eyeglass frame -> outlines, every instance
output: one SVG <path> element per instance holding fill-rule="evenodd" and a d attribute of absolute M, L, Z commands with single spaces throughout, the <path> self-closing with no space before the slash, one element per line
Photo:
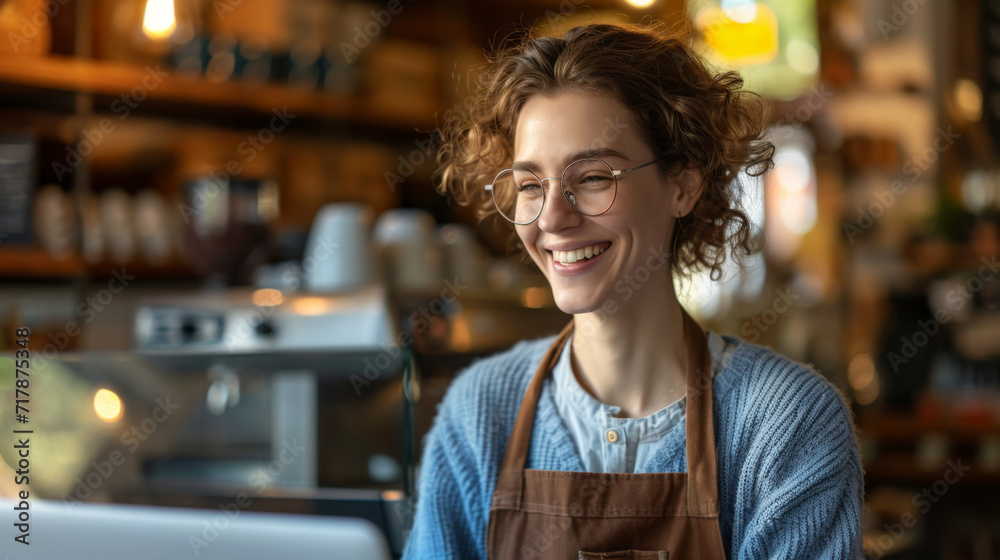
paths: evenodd
<path fill-rule="evenodd" d="M 617 170 L 611 165 L 602 159 L 595 157 L 582 158 L 569 163 L 559 177 L 551 177 L 541 178 L 531 170 L 521 170 L 526 171 L 538 179 L 540 187 L 547 180 L 559 179 L 560 189 L 562 195 L 565 200 L 566 192 L 563 180 L 568 169 L 579 162 L 592 160 L 600 162 L 608 167 L 612 174 L 615 190 L 612 199 L 607 208 L 597 214 L 587 214 L 580 211 L 572 202 L 567 201 L 572 209 L 583 216 L 592 217 L 603 215 L 612 207 L 617 197 L 617 182 L 619 177 L 625 174 L 651 165 L 667 158 L 670 154 L 666 154 L 649 162 L 625 169 Z M 547 190 L 543 188 L 542 195 L 542 204 L 537 215 L 529 222 L 520 223 L 507 218 L 501 210 L 494 195 L 493 187 L 500 176 L 508 172 L 513 173 L 516 169 L 508 168 L 497 173 L 492 183 L 485 185 L 485 190 L 489 192 L 499 215 L 509 222 L 515 225 L 529 225 L 538 220 L 544 209 L 545 200 L 547 195 Z"/>

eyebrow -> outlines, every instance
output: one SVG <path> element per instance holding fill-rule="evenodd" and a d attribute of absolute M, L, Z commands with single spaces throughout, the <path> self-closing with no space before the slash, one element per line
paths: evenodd
<path fill-rule="evenodd" d="M 616 157 L 624 160 L 628 160 L 625 156 L 616 150 L 605 147 L 578 151 L 570 154 L 563 160 L 562 165 L 567 166 L 576 160 L 601 157 Z M 537 163 L 530 161 L 518 161 L 513 163 L 512 169 L 536 172 L 540 171 L 540 167 Z"/>

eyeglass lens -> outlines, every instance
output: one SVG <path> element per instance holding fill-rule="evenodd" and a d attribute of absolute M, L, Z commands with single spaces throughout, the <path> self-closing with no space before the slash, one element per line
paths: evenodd
<path fill-rule="evenodd" d="M 577 212 L 586 215 L 598 215 L 608 210 L 615 197 L 616 181 L 610 166 L 600 160 L 586 159 L 571 163 L 565 170 L 562 176 L 562 191 L 564 197 Z M 507 219 L 517 224 L 526 224 L 532 222 L 540 215 L 546 195 L 540 178 L 532 172 L 524 170 L 509 170 L 500 174 L 494 182 L 492 190 L 494 202 L 502 215 Z"/>

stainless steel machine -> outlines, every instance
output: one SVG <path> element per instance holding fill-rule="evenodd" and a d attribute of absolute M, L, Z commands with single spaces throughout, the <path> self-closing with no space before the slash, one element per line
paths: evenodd
<path fill-rule="evenodd" d="M 69 508 L 78 502 L 104 502 L 329 515 L 369 519 L 385 533 L 395 556 L 400 555 L 416 507 L 412 497 L 423 436 L 430 427 L 438 404 L 456 374 L 475 359 L 506 348 L 521 339 L 554 334 L 568 319 L 536 287 L 504 292 L 470 289 L 458 294 L 389 294 L 377 285 L 328 293 L 285 292 L 273 289 L 238 289 L 144 300 L 135 314 L 135 348 L 127 352 L 60 354 L 39 366 L 39 394 L 51 395 L 33 417 L 57 454 L 38 459 L 47 465 L 37 482 L 38 497 L 65 501 Z"/>

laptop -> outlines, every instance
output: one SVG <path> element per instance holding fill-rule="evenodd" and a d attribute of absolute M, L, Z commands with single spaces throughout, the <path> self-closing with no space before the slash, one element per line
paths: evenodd
<path fill-rule="evenodd" d="M 14 524 L 18 522 L 17 501 L 0 497 L 1 545 L 0 559 L 51 560 L 61 559 L 88 560 L 130 559 L 153 560 L 195 559 L 202 560 L 245 560 L 281 558 L 339 560 L 393 560 L 385 537 L 375 525 L 364 519 L 307 515 L 176 508 L 171 507 L 77 503 L 70 505 L 60 501 L 29 500 L 28 547 L 13 540 L 22 533 Z"/>

